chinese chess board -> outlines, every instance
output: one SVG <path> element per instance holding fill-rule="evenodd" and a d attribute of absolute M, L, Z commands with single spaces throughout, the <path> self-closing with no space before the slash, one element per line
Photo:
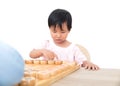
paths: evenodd
<path fill-rule="evenodd" d="M 67 62 L 59 61 L 55 60 L 57 61 L 49 60 L 51 61 L 35 60 L 25 60 L 25 67 L 24 76 L 22 80 L 17 86 L 49 86 L 56 81 L 63 78 L 69 74 L 79 69 L 80 67 L 75 63 L 77 62 Z"/>

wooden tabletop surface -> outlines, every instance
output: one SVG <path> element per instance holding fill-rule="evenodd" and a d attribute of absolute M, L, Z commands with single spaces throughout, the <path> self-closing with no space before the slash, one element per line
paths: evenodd
<path fill-rule="evenodd" d="M 101 69 L 96 71 L 86 70 L 82 68 L 65 77 L 60 80 L 57 81 L 53 84 L 50 86 L 120 86 L 120 69 Z"/>

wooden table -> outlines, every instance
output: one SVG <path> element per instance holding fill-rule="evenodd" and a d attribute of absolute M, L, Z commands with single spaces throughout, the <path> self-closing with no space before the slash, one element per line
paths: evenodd
<path fill-rule="evenodd" d="M 120 86 L 120 69 L 101 69 L 96 71 L 86 70 L 82 68 L 78 70 L 69 75 L 58 81 L 57 81 L 53 84 L 50 86 Z"/>

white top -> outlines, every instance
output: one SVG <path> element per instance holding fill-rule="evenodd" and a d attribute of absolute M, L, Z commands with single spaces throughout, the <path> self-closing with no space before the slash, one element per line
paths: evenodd
<path fill-rule="evenodd" d="M 86 60 L 86 57 L 85 56 L 76 45 L 72 43 L 67 47 L 66 48 L 60 47 L 55 45 L 54 42 L 49 40 L 50 41 L 46 40 L 42 42 L 39 48 L 42 49 L 42 48 L 47 49 L 52 51 L 57 55 L 59 60 L 66 61 L 75 61 L 79 64 L 83 64 L 81 63 Z"/>

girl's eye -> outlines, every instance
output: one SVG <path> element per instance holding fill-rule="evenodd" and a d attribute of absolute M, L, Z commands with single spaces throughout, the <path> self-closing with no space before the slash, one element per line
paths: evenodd
<path fill-rule="evenodd" d="M 53 33 L 56 33 L 56 31 L 53 31 Z"/>
<path fill-rule="evenodd" d="M 66 32 L 62 32 L 60 33 L 64 33 Z"/>

